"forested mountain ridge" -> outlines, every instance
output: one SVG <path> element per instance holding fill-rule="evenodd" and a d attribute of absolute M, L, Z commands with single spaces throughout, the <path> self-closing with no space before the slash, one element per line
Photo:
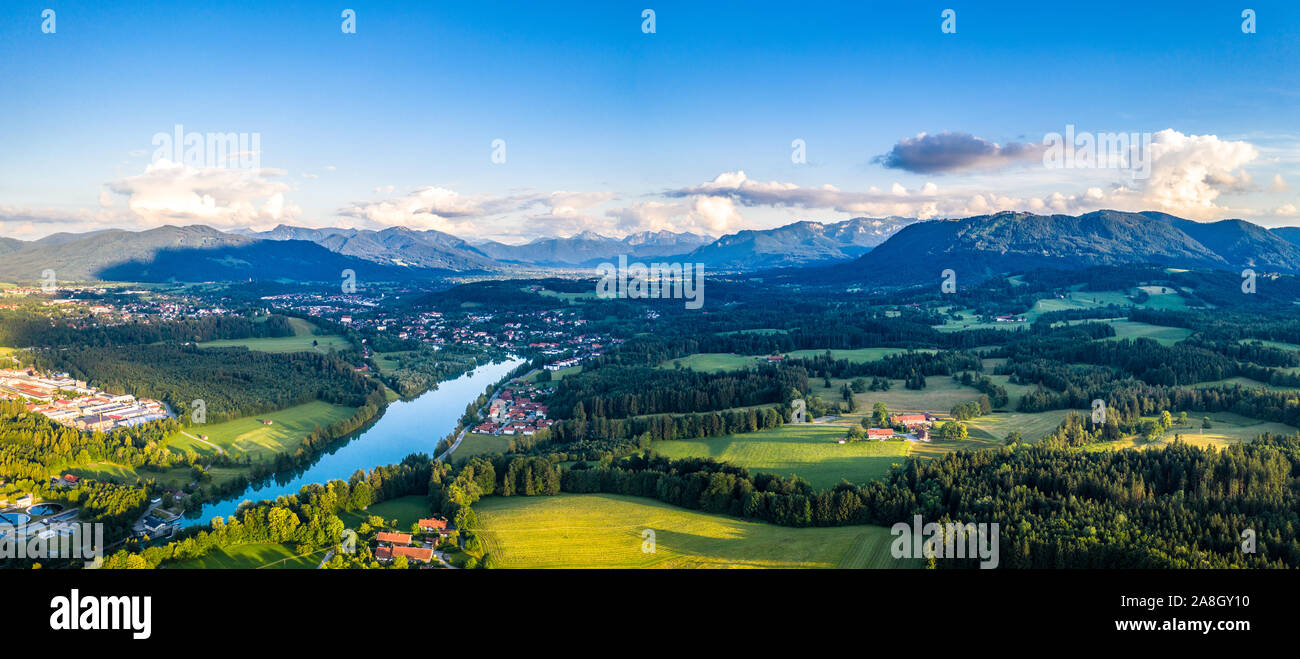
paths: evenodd
<path fill-rule="evenodd" d="M 1152 264 L 1175 267 L 1238 271 L 1245 268 L 1261 268 L 1269 271 L 1300 272 L 1300 253 L 1294 245 L 1254 224 L 1241 220 L 1200 223 L 1154 212 L 1134 213 L 1105 210 L 1074 216 L 1006 212 L 962 219 L 925 221 L 910 225 L 858 260 L 817 271 L 807 271 L 806 276 L 823 275 L 832 281 L 861 282 L 873 285 L 910 285 L 938 281 L 942 270 L 952 269 L 965 282 L 978 281 L 997 274 L 1042 268 L 1071 270 L 1103 265 Z"/>

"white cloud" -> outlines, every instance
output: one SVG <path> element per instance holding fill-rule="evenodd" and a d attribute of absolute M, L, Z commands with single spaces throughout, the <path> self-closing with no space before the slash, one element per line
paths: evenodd
<path fill-rule="evenodd" d="M 1245 167 L 1259 157 L 1259 151 L 1248 142 L 1224 140 L 1212 135 L 1187 135 L 1168 128 L 1152 135 L 1150 177 L 1134 180 L 1129 169 L 1113 169 L 1109 184 L 1092 184 L 1080 191 L 1051 191 L 1032 194 L 1010 190 L 1003 192 L 954 186 L 942 190 L 931 181 L 912 189 L 894 181 L 885 192 L 873 186 L 864 191 L 846 191 L 831 185 L 812 187 L 777 181 L 757 181 L 749 178 L 744 171 L 725 172 L 705 183 L 667 191 L 669 198 L 722 197 L 746 207 L 786 207 L 872 216 L 900 215 L 925 219 L 987 214 L 1005 210 L 1022 210 L 1039 213 L 1081 213 L 1106 208 L 1135 211 L 1158 210 L 1195 219 L 1218 219 L 1244 210 L 1222 204 L 1222 196 L 1251 192 L 1258 189 Z M 1055 185 L 1064 187 L 1081 178 L 1091 180 L 1100 170 L 1061 169 L 1049 172 Z M 1021 179 L 1021 173 L 992 180 L 981 178 L 986 186 Z M 1281 181 L 1280 175 L 1272 181 L 1275 189 Z"/>
<path fill-rule="evenodd" d="M 148 165 L 143 173 L 109 182 L 108 186 L 114 193 L 127 196 L 127 207 L 147 225 L 203 223 L 220 229 L 246 227 L 265 227 L 292 220 L 302 211 L 284 198 L 289 185 L 271 179 L 286 174 L 282 170 L 215 167 L 196 167 L 160 159 Z"/>
<path fill-rule="evenodd" d="M 1259 151 L 1248 142 L 1223 140 L 1214 135 L 1186 135 L 1170 128 L 1154 134 L 1151 144 L 1152 161 L 1150 178 L 1140 183 L 1134 191 L 1142 202 L 1149 205 L 1149 209 L 1166 211 L 1175 214 L 1183 213 L 1197 217 L 1209 217 L 1227 209 L 1217 204 L 1220 195 L 1242 192 L 1250 189 L 1252 179 L 1242 168 L 1259 156 Z"/>

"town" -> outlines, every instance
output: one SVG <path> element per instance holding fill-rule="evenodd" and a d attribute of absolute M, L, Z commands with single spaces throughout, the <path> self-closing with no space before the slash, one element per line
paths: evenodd
<path fill-rule="evenodd" d="M 27 404 L 28 411 L 39 413 L 61 424 L 88 431 L 105 432 L 169 418 L 173 416 L 160 401 L 139 399 L 129 394 L 109 394 L 63 373 L 46 376 L 29 369 L 2 369 L 0 373 L 0 397 L 32 401 Z"/>

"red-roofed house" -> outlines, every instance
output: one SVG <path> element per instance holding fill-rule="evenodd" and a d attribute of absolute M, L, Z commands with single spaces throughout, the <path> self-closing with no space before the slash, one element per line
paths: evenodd
<path fill-rule="evenodd" d="M 894 433 L 892 428 L 867 428 L 867 435 L 869 439 L 888 439 L 893 437 Z"/>
<path fill-rule="evenodd" d="M 390 543 L 400 545 L 409 545 L 411 541 L 411 536 L 408 534 L 404 534 L 388 532 L 379 532 L 376 536 L 376 541 L 383 543 Z"/>
<path fill-rule="evenodd" d="M 929 422 L 925 414 L 894 414 L 891 418 L 891 422 L 896 425 L 901 425 L 909 428 L 920 425 L 928 425 Z"/>
<path fill-rule="evenodd" d="M 442 518 L 428 518 L 426 519 L 420 519 L 418 522 L 419 527 L 424 531 L 429 532 L 441 530 L 445 530 L 447 527 L 447 520 Z"/>
<path fill-rule="evenodd" d="M 424 563 L 427 563 L 433 560 L 433 550 L 429 548 L 409 547 L 393 547 L 393 557 L 405 556 L 409 560 L 413 560 Z"/>

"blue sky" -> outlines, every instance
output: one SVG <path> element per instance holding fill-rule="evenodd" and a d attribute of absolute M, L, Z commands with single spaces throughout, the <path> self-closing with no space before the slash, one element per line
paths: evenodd
<path fill-rule="evenodd" d="M 720 233 L 808 219 L 831 221 L 861 215 L 959 216 L 1007 209 L 1073 213 L 1101 207 L 1165 210 L 1197 219 L 1244 217 L 1270 226 L 1300 222 L 1300 10 L 1295 3 L 1245 3 L 1256 12 L 1257 32 L 1242 33 L 1241 3 L 1086 3 L 1075 8 L 989 2 L 887 3 L 448 3 L 201 3 L 126 2 L 119 6 L 45 0 L 0 5 L 0 138 L 0 235 L 29 238 L 64 230 L 202 223 L 225 228 L 289 224 L 427 228 L 510 241 L 589 230 L 614 235 L 651 228 Z M 1086 132 L 1149 133 L 1157 144 L 1150 178 L 1137 181 L 1122 167 L 1047 170 L 1035 152 L 1012 158 L 1008 144 L 1035 145 L 1069 125 Z M 259 133 L 258 169 L 158 162 L 152 137 L 179 124 L 187 131 Z M 346 7 L 356 11 L 356 34 L 340 31 Z M 956 11 L 956 33 L 942 33 L 942 10 Z M 806 143 L 806 163 L 792 163 L 792 140 Z M 655 34 L 641 32 L 645 8 L 655 10 Z M 45 8 L 55 10 L 55 33 L 41 32 Z M 491 162 L 495 139 L 505 140 L 505 163 Z M 926 167 L 911 156 L 939 157 Z M 899 154 L 887 168 L 880 156 Z"/>

